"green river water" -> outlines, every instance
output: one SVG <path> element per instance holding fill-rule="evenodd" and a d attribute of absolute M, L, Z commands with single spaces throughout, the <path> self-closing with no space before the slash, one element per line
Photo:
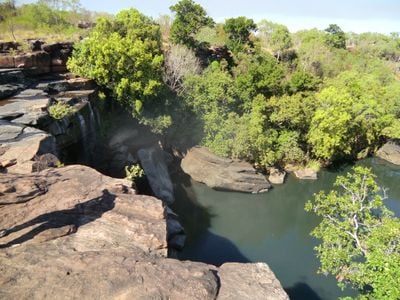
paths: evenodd
<path fill-rule="evenodd" d="M 319 219 L 313 215 L 304 211 L 305 202 L 313 198 L 313 194 L 321 190 L 330 190 L 336 176 L 345 174 L 352 166 L 343 164 L 340 168 L 324 170 L 319 173 L 319 179 L 315 181 L 298 180 L 291 175 L 287 177 L 284 185 L 276 186 L 267 193 L 255 195 L 231 192 L 215 191 L 202 184 L 191 181 L 189 177 L 183 174 L 173 175 L 176 198 L 174 210 L 179 214 L 187 235 L 186 246 L 179 258 L 198 261 L 219 265 L 225 262 L 266 262 L 274 272 L 292 299 L 336 299 L 341 296 L 354 295 L 354 291 L 349 290 L 341 291 L 337 286 L 334 277 L 317 274 L 318 260 L 313 249 L 318 242 L 309 235 L 310 231 L 319 223 Z M 356 163 L 370 167 L 376 175 L 378 184 L 388 189 L 388 199 L 385 204 L 400 217 L 400 168 L 375 158 L 370 158 Z"/>

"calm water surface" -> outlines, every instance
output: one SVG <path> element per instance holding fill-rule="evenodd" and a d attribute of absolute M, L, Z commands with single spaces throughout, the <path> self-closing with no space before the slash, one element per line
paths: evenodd
<path fill-rule="evenodd" d="M 225 262 L 267 262 L 278 278 L 292 299 L 336 299 L 340 296 L 354 295 L 353 291 L 347 290 L 343 292 L 338 288 L 333 277 L 316 274 L 319 264 L 313 249 L 318 241 L 309 236 L 309 232 L 320 222 L 317 217 L 304 211 L 305 202 L 313 198 L 313 194 L 321 190 L 330 190 L 337 175 L 344 175 L 352 167 L 348 165 L 334 170 L 322 170 L 317 181 L 301 181 L 289 175 L 284 185 L 276 186 L 267 193 L 257 195 L 229 192 L 215 191 L 202 184 L 194 182 L 184 175 L 174 175 L 174 181 L 177 200 L 173 209 L 180 215 L 187 234 L 187 244 L 179 258 L 205 262 L 219 265 Z M 356 163 L 372 168 L 377 177 L 378 184 L 388 189 L 389 198 L 385 204 L 400 217 L 400 167 L 372 158 Z"/>

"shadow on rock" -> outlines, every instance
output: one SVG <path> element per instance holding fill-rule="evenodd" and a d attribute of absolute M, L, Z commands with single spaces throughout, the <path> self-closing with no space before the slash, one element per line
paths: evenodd
<path fill-rule="evenodd" d="M 115 206 L 115 196 L 109 193 L 108 190 L 103 190 L 102 196 L 89 200 L 83 203 L 76 204 L 73 208 L 65 210 L 55 211 L 41 215 L 29 221 L 11 228 L 2 230 L 0 232 L 0 238 L 25 229 L 35 225 L 41 224 L 40 225 L 17 238 L 5 244 L 0 244 L 0 248 L 6 248 L 14 245 L 23 243 L 34 238 L 39 235 L 48 230 L 63 229 L 61 232 L 56 232 L 54 238 L 70 234 L 76 232 L 79 226 L 81 226 L 91 222 L 101 217 L 106 212 L 112 210 Z M 50 235 L 47 239 L 53 239 Z"/>
<path fill-rule="evenodd" d="M 291 300 L 301 300 L 305 299 L 310 300 L 322 300 L 322 299 L 310 286 L 305 283 L 301 282 L 298 282 L 293 286 L 285 289 Z"/>

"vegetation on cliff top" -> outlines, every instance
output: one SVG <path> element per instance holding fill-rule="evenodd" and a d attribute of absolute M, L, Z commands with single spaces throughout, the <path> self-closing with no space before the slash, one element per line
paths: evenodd
<path fill-rule="evenodd" d="M 373 152 L 386 138 L 399 138 L 400 92 L 398 61 L 400 54 L 400 39 L 398 35 L 362 34 L 345 34 L 338 25 L 332 24 L 325 31 L 305 30 L 291 34 L 285 26 L 264 20 L 257 25 L 253 20 L 243 17 L 227 19 L 224 24 L 216 24 L 201 6 L 190 0 L 183 0 L 170 7 L 176 18 L 161 17 L 158 24 L 135 10 L 122 12 L 113 19 L 102 18 L 88 38 L 77 46 L 69 65 L 73 72 L 94 79 L 113 94 L 116 99 L 128 107 L 138 119 L 173 139 L 176 132 L 185 137 L 187 143 L 201 143 L 220 155 L 248 160 L 261 167 L 274 165 L 281 166 L 289 163 L 306 165 L 310 161 L 319 160 L 325 163 L 343 159 L 354 159 L 360 151 Z M 191 128 L 196 128 L 200 134 L 189 133 Z M 189 20 L 188 15 L 197 16 Z"/>

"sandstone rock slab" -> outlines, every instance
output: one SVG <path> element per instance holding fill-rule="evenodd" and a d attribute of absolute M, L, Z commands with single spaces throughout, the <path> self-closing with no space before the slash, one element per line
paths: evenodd
<path fill-rule="evenodd" d="M 303 168 L 294 171 L 295 176 L 299 179 L 306 180 L 316 180 L 318 179 L 317 172 L 314 170 L 310 168 Z"/>
<path fill-rule="evenodd" d="M 257 173 L 253 167 L 249 163 L 222 158 L 215 155 L 205 148 L 203 147 L 193 147 L 184 158 L 181 163 L 182 170 L 189 175 L 196 181 L 204 183 L 211 188 L 243 192 L 254 193 L 264 192 L 271 188 L 271 186 L 267 179 L 261 174 Z"/>
<path fill-rule="evenodd" d="M 34 160 L 35 156 L 46 153 L 51 153 L 55 154 L 55 141 L 52 136 L 38 129 L 15 124 L 5 121 L 0 121 L 0 143 L 2 150 L 0 153 L 0 169 L 5 170 L 8 172 L 21 173 L 25 174 L 33 172 Z"/>
<path fill-rule="evenodd" d="M 400 145 L 399 141 L 390 141 L 385 144 L 377 151 L 376 156 L 387 161 L 396 165 L 400 165 Z"/>
<path fill-rule="evenodd" d="M 219 268 L 218 275 L 220 279 L 221 286 L 217 300 L 251 300 L 255 299 L 274 300 L 289 300 L 280 283 L 276 278 L 274 274 L 265 263 L 248 264 L 234 263 L 226 263 Z"/>

